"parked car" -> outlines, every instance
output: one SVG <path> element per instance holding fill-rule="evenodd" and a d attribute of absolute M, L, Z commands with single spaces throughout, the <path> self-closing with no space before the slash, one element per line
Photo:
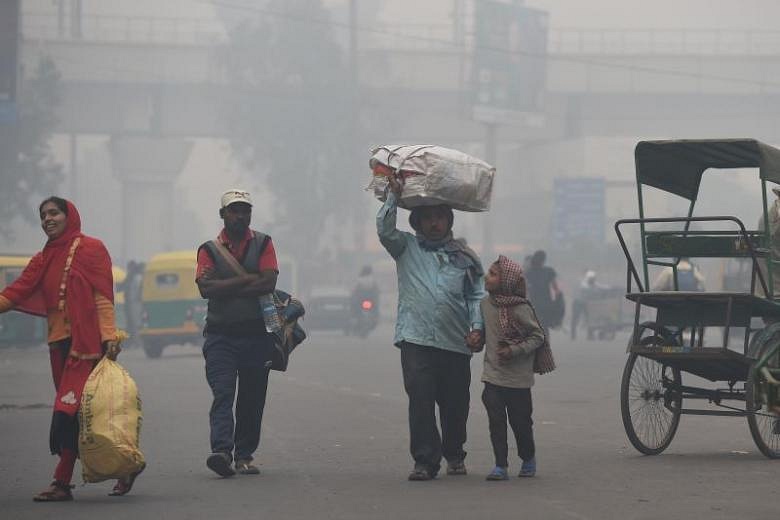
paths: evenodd
<path fill-rule="evenodd" d="M 317 330 L 337 330 L 349 334 L 352 328 L 351 319 L 351 292 L 345 288 L 334 286 L 314 287 L 306 303 L 307 312 L 304 321 L 306 330 L 310 331 Z"/>

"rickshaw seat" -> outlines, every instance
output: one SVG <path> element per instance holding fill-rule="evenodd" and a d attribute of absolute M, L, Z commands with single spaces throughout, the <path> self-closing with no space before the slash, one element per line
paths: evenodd
<path fill-rule="evenodd" d="M 681 326 L 725 326 L 728 321 L 730 326 L 747 327 L 752 317 L 780 319 L 780 302 L 748 293 L 718 292 L 657 291 L 630 293 L 625 296 L 630 300 L 658 310 L 658 322 L 664 325 Z M 727 320 L 730 305 L 731 319 Z"/>
<path fill-rule="evenodd" d="M 737 231 L 645 231 L 645 237 L 646 252 L 648 258 L 666 258 L 679 257 L 702 258 L 714 258 L 751 257 L 750 249 L 743 235 Z M 769 251 L 761 246 L 762 233 L 757 231 L 748 231 L 747 234 L 757 257 L 768 257 Z"/>

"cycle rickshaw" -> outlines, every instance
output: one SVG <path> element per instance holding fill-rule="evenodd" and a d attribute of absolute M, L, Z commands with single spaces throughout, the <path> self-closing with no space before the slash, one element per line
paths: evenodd
<path fill-rule="evenodd" d="M 760 451 L 769 458 L 780 458 L 780 367 L 780 304 L 773 293 L 773 265 L 780 261 L 772 255 L 766 188 L 768 182 L 780 185 L 780 150 L 751 139 L 643 141 L 636 146 L 635 155 L 639 218 L 618 220 L 615 224 L 617 236 L 627 260 L 627 299 L 634 303 L 633 332 L 627 350 L 629 356 L 623 373 L 620 394 L 622 421 L 631 444 L 643 454 L 654 455 L 663 452 L 672 441 L 682 415 L 746 417 L 752 437 Z M 763 230 L 747 230 L 741 220 L 733 216 L 693 216 L 703 172 L 710 169 L 758 168 L 763 197 Z M 677 290 L 677 266 L 682 258 L 745 258 L 751 262 L 749 292 L 687 292 Z M 686 217 L 646 218 L 642 190 L 646 185 L 687 200 L 690 205 Z M 675 291 L 650 291 L 648 270 L 652 265 L 672 270 Z M 640 272 L 633 260 L 622 231 L 628 225 L 638 226 L 642 260 Z M 697 376 L 715 383 L 725 383 L 724 388 L 706 388 L 684 384 L 683 374 Z M 716 346 L 704 345 L 704 327 L 716 328 L 719 340 Z M 730 329 L 744 328 L 739 347 L 729 348 Z M 640 312 L 645 307 L 655 312 L 655 321 L 640 323 Z M 751 318 L 762 318 L 767 325 L 758 330 L 750 328 Z M 716 407 L 689 405 L 690 401 L 710 403 Z"/>

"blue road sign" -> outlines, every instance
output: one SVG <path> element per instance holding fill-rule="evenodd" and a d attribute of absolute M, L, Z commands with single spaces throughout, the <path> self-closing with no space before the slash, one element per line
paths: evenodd
<path fill-rule="evenodd" d="M 554 182 L 552 228 L 552 235 L 557 244 L 562 246 L 567 244 L 587 242 L 601 245 L 605 240 L 605 180 L 601 178 L 556 178 Z"/>

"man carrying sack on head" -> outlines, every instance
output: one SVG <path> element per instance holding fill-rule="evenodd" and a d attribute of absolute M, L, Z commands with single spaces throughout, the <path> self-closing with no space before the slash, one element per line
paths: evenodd
<path fill-rule="evenodd" d="M 217 239 L 202 244 L 198 249 L 196 281 L 201 294 L 208 302 L 203 352 L 205 360 L 206 377 L 214 397 L 210 412 L 211 454 L 207 459 L 207 467 L 222 477 L 239 474 L 256 474 L 260 471 L 252 463 L 253 455 L 259 444 L 262 418 L 265 403 L 270 363 L 274 347 L 273 337 L 266 327 L 260 297 L 274 292 L 278 273 L 277 261 L 271 237 L 250 229 L 252 202 L 248 192 L 233 188 L 222 195 L 219 213 L 225 224 Z M 235 399 L 235 422 L 233 411 Z"/>
<path fill-rule="evenodd" d="M 398 201 L 403 187 L 393 174 L 389 179 L 389 194 L 376 219 L 379 240 L 396 262 L 399 292 L 398 315 L 394 343 L 400 349 L 404 386 L 409 399 L 410 452 L 414 461 L 414 467 L 408 478 L 413 481 L 426 481 L 437 477 L 443 457 L 447 460 L 447 475 L 466 475 L 465 457 L 466 427 L 469 409 L 470 361 L 472 353 L 481 349 L 484 343 L 483 326 L 480 303 L 484 295 L 483 270 L 479 258 L 461 239 L 454 239 L 452 233 L 454 216 L 451 207 L 444 205 L 414 207 L 410 215 L 410 223 L 416 234 L 400 231 L 396 227 Z M 436 423 L 436 409 L 438 405 L 441 434 Z"/>

